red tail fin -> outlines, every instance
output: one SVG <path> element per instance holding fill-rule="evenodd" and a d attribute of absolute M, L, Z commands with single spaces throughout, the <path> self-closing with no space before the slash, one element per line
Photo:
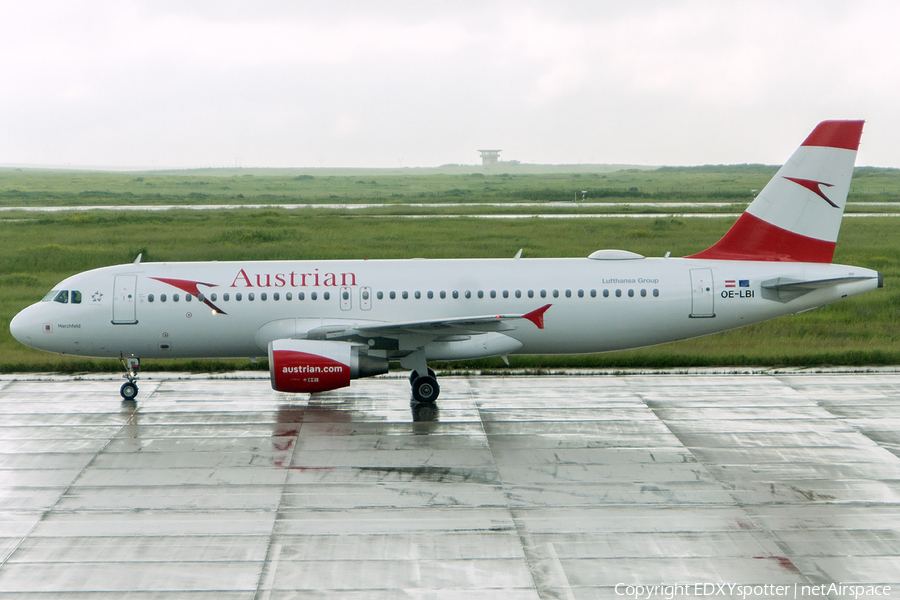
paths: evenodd
<path fill-rule="evenodd" d="M 841 223 L 864 121 L 826 121 L 819 124 L 721 240 L 708 249 L 686 258 L 727 260 L 790 261 L 831 263 Z"/>

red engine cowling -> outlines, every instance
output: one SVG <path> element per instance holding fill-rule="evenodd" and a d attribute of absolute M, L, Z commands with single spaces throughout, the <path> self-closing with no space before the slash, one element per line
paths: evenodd
<path fill-rule="evenodd" d="M 386 358 L 370 356 L 359 350 L 364 347 L 346 342 L 307 340 L 282 339 L 270 342 L 268 348 L 271 385 L 277 391 L 297 393 L 310 393 L 326 391 L 348 386 L 352 379 L 376 375 L 388 372 L 388 362 Z"/>

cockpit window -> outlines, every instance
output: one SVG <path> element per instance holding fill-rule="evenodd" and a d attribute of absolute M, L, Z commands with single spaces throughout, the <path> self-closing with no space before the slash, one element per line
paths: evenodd
<path fill-rule="evenodd" d="M 42 301 L 47 302 L 52 301 L 64 304 L 70 303 L 75 304 L 80 304 L 82 301 L 82 295 L 80 291 L 57 290 L 53 290 L 44 297 Z"/>

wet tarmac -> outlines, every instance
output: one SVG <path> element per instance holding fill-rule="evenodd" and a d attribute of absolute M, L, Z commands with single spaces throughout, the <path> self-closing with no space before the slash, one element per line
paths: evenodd
<path fill-rule="evenodd" d="M 646 375 L 543 377 L 443 377 L 439 411 L 433 414 L 410 407 L 408 382 L 400 378 L 362 380 L 345 389 L 311 397 L 273 392 L 264 379 L 152 379 L 142 381 L 137 404 L 122 403 L 113 379 L 0 380 L 0 594 L 4 599 L 285 599 L 289 598 L 570 599 L 637 597 L 639 586 L 661 585 L 654 597 L 710 597 L 720 584 L 739 584 L 717 597 L 850 598 L 856 593 L 839 585 L 865 583 L 873 593 L 856 597 L 900 598 L 900 372 L 869 374 Z"/>

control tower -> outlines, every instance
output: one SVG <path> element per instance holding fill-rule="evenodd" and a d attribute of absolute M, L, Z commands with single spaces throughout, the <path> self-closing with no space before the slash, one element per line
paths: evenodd
<path fill-rule="evenodd" d="M 493 165 L 499 162 L 499 154 L 502 150 L 478 150 L 481 156 L 482 160 L 482 165 L 485 166 Z"/>

